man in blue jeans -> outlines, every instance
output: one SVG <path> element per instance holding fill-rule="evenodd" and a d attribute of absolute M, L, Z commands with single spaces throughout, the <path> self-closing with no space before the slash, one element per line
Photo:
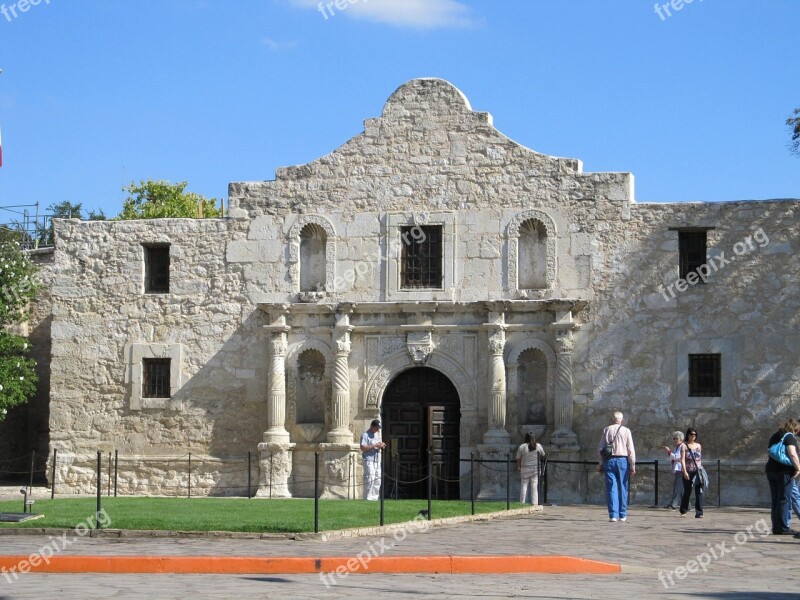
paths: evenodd
<path fill-rule="evenodd" d="M 623 414 L 618 411 L 614 413 L 614 424 L 604 428 L 598 448 L 600 459 L 597 471 L 605 474 L 606 498 L 610 522 L 627 521 L 627 501 L 630 476 L 636 474 L 635 465 L 636 461 L 635 452 L 631 431 L 623 425 Z M 610 446 L 612 450 L 611 455 L 604 459 L 601 452 L 605 446 Z"/>

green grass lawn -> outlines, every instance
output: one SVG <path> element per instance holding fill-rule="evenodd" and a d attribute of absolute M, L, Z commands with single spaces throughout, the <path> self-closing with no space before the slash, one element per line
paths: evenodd
<path fill-rule="evenodd" d="M 110 529 L 203 531 L 268 532 L 314 532 L 314 499 L 179 498 L 125 497 L 112 498 L 102 497 L 102 508 L 108 516 L 100 520 Z M 44 518 L 18 524 L 0 523 L 0 528 L 74 528 L 80 524 L 95 524 L 96 498 L 62 498 L 53 500 L 36 500 L 33 512 L 44 514 Z M 360 500 L 320 500 L 319 515 L 319 531 L 380 525 L 379 503 Z M 427 500 L 386 500 L 385 505 L 385 524 L 414 520 L 420 510 L 427 509 Z M 470 501 L 432 501 L 432 519 L 471 514 Z M 506 502 L 476 502 L 476 514 L 505 510 Z M 22 501 L 0 501 L 0 512 L 21 512 Z M 527 506 L 517 503 L 511 503 L 511 509 Z"/>

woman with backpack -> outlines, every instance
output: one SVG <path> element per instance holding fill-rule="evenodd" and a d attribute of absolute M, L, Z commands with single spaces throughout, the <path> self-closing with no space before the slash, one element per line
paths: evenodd
<path fill-rule="evenodd" d="M 779 446 L 778 450 L 782 450 L 783 460 L 775 459 L 771 450 L 765 469 L 770 489 L 772 531 L 773 535 L 791 535 L 796 533 L 789 526 L 790 513 L 789 508 L 793 480 L 800 475 L 800 460 L 798 459 L 797 436 L 800 432 L 800 423 L 794 419 L 789 419 L 769 438 L 768 447 Z M 785 464 L 787 459 L 789 464 Z"/>
<path fill-rule="evenodd" d="M 697 441 L 697 431 L 690 426 L 685 433 L 685 441 L 681 448 L 681 465 L 684 482 L 684 487 L 680 507 L 680 513 L 683 518 L 689 510 L 689 504 L 692 488 L 695 488 L 695 518 L 703 518 L 703 498 L 704 494 L 703 485 L 698 473 L 702 463 L 702 447 Z"/>

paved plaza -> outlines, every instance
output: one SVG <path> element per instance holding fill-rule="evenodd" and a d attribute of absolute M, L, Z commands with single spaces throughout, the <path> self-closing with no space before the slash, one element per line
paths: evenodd
<path fill-rule="evenodd" d="M 449 598 L 651 598 L 664 597 L 736 600 L 764 599 L 783 600 L 800 598 L 800 576 L 795 568 L 800 542 L 791 537 L 768 535 L 769 511 L 763 508 L 708 508 L 705 519 L 681 518 L 676 512 L 663 509 L 633 507 L 627 523 L 609 523 L 603 506 L 578 506 L 548 506 L 540 513 L 453 525 L 431 526 L 427 531 L 412 533 L 400 541 L 391 533 L 354 538 L 331 536 L 327 539 L 155 538 L 79 538 L 60 555 L 123 556 L 295 556 L 300 557 L 353 556 L 384 543 L 383 556 L 480 555 L 560 555 L 620 563 L 622 573 L 605 575 L 497 574 L 441 575 L 435 574 L 353 574 L 329 577 L 326 584 L 318 574 L 184 575 L 123 574 L 26 574 L 11 582 L 0 576 L 0 599 L 51 597 L 66 598 L 272 598 L 438 597 Z M 0 537 L 3 555 L 33 554 L 51 539 L 45 535 L 5 535 Z"/>

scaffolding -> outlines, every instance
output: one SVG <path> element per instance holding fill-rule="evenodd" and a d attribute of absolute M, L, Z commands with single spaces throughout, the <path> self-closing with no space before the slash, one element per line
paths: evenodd
<path fill-rule="evenodd" d="M 9 231 L 19 236 L 20 247 L 27 250 L 54 246 L 52 223 L 53 215 L 39 212 L 39 201 L 34 204 L 0 206 L 0 229 Z M 6 222 L 7 212 L 19 217 L 9 217 Z"/>

